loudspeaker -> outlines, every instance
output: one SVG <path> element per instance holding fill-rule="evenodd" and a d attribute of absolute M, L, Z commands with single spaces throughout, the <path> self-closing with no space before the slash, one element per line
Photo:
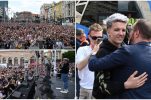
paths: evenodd
<path fill-rule="evenodd" d="M 12 95 L 13 98 L 21 98 L 21 92 L 17 91 L 15 91 Z"/>

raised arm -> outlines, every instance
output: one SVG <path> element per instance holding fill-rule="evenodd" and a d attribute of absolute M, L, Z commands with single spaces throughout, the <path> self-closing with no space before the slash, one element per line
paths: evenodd
<path fill-rule="evenodd" d="M 94 55 L 91 56 L 89 60 L 89 65 L 88 63 L 89 70 L 94 71 L 100 71 L 105 69 L 109 69 L 117 66 L 121 66 L 125 64 L 129 61 L 129 56 L 130 54 L 124 49 L 126 48 L 121 48 L 112 53 L 104 57 L 98 58 Z"/>
<path fill-rule="evenodd" d="M 147 79 L 148 74 L 145 73 L 147 72 L 145 72 L 138 76 L 136 76 L 138 72 L 139 71 L 135 71 L 135 72 L 131 74 L 129 78 L 128 77 L 127 81 L 124 82 L 112 81 L 109 79 L 103 79 L 103 81 L 99 79 L 98 81 L 101 83 L 99 83 L 100 85 L 99 87 L 97 86 L 100 90 L 101 88 L 102 96 L 103 94 L 106 95 L 114 95 L 119 94 L 123 92 L 128 89 L 132 89 L 140 87 L 144 84 Z"/>
<path fill-rule="evenodd" d="M 90 51 L 87 55 L 86 52 L 83 48 L 79 48 L 77 52 L 76 59 L 76 65 L 78 69 L 79 70 L 83 70 L 81 69 L 85 68 L 88 63 L 88 61 L 91 55 L 91 53 Z M 85 56 L 85 54 L 86 54 L 86 55 Z"/>

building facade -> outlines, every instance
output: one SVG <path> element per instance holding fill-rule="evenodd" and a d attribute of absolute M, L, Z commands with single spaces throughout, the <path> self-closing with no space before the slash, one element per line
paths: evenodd
<path fill-rule="evenodd" d="M 26 11 L 22 11 L 24 12 L 16 12 L 14 17 L 13 17 L 15 21 L 20 22 L 33 22 L 38 21 L 40 16 L 38 15 L 40 14 L 34 14 L 30 12 Z"/>
<path fill-rule="evenodd" d="M 51 21 L 54 22 L 56 21 L 56 12 L 57 14 L 56 9 L 56 3 L 54 1 L 51 5 L 51 12 L 48 13 L 50 13 Z"/>
<path fill-rule="evenodd" d="M 5 22 L 8 18 L 8 1 L 0 1 L 0 22 L 3 21 Z"/>
<path fill-rule="evenodd" d="M 62 10 L 63 4 L 64 1 L 61 1 L 57 3 L 53 2 L 51 5 L 51 12 L 48 13 L 50 13 L 50 17 L 53 22 L 56 22 L 61 23 L 63 18 L 63 14 Z"/>
<path fill-rule="evenodd" d="M 51 4 L 43 4 L 40 9 L 40 17 L 41 21 L 46 21 L 50 20 L 51 6 Z"/>
<path fill-rule="evenodd" d="M 24 12 L 16 12 L 16 16 L 15 21 L 17 21 L 22 22 L 20 21 L 27 22 L 32 22 L 33 21 L 33 17 L 32 13 L 27 11 L 22 11 Z"/>
<path fill-rule="evenodd" d="M 49 22 L 61 23 L 59 24 L 64 23 L 73 23 L 75 20 L 75 1 L 61 1 L 57 3 L 54 2 L 50 4 L 43 4 L 40 9 L 40 16 L 41 20 L 47 20 Z"/>
<path fill-rule="evenodd" d="M 33 51 L 0 51 L 0 64 L 6 64 L 8 66 L 15 66 L 19 67 L 20 66 L 24 66 L 24 61 L 27 60 L 31 63 L 33 62 L 34 59 L 35 61 L 35 52 Z"/>
<path fill-rule="evenodd" d="M 46 56 L 51 60 L 49 61 L 54 61 L 58 59 L 62 59 L 62 51 L 50 50 L 43 50 L 45 51 L 41 51 L 37 52 L 39 53 L 39 58 L 36 54 L 35 51 L 0 51 L 0 65 L 2 64 L 6 64 L 8 66 L 15 66 L 19 67 L 20 66 L 24 66 L 24 64 L 25 60 L 29 62 L 29 64 L 35 63 L 37 59 L 38 63 L 38 64 L 42 64 L 43 63 L 42 60 L 44 56 Z"/>
<path fill-rule="evenodd" d="M 56 21 L 61 23 L 63 16 L 62 7 L 63 1 L 59 1 L 61 2 L 56 3 L 54 9 L 54 13 L 52 13 L 56 15 L 54 15 L 55 19 L 54 17 L 55 21 Z"/>
<path fill-rule="evenodd" d="M 63 2 L 63 6 L 62 13 L 63 11 L 64 22 L 66 22 L 73 23 L 75 20 L 75 1 L 65 1 Z"/>
<path fill-rule="evenodd" d="M 35 22 L 40 22 L 40 15 L 38 14 L 32 14 L 32 21 Z"/>

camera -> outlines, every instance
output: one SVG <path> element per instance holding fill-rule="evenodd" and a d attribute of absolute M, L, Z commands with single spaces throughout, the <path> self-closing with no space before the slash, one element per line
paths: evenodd
<path fill-rule="evenodd" d="M 102 40 L 103 42 L 103 38 L 97 38 L 97 44 L 99 44 Z"/>

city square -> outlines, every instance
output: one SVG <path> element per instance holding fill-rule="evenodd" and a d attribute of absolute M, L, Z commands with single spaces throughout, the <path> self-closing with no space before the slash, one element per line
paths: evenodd
<path fill-rule="evenodd" d="M 36 8 L 37 12 L 32 11 L 32 7 L 28 8 L 29 10 L 26 11 L 27 8 L 18 9 L 18 11 L 15 11 L 14 6 L 13 1 L 0 1 L 0 31 L 1 29 L 0 34 L 1 35 L 0 40 L 0 48 L 3 49 L 73 49 L 75 48 L 74 39 L 74 32 L 75 34 L 74 26 L 75 6 L 74 1 L 66 2 L 68 1 L 63 1 L 47 3 L 43 2 Z M 35 0 L 33 3 L 37 3 Z M 24 5 L 28 7 L 30 6 L 26 5 Z M 34 7 L 33 10 L 35 9 Z"/>

